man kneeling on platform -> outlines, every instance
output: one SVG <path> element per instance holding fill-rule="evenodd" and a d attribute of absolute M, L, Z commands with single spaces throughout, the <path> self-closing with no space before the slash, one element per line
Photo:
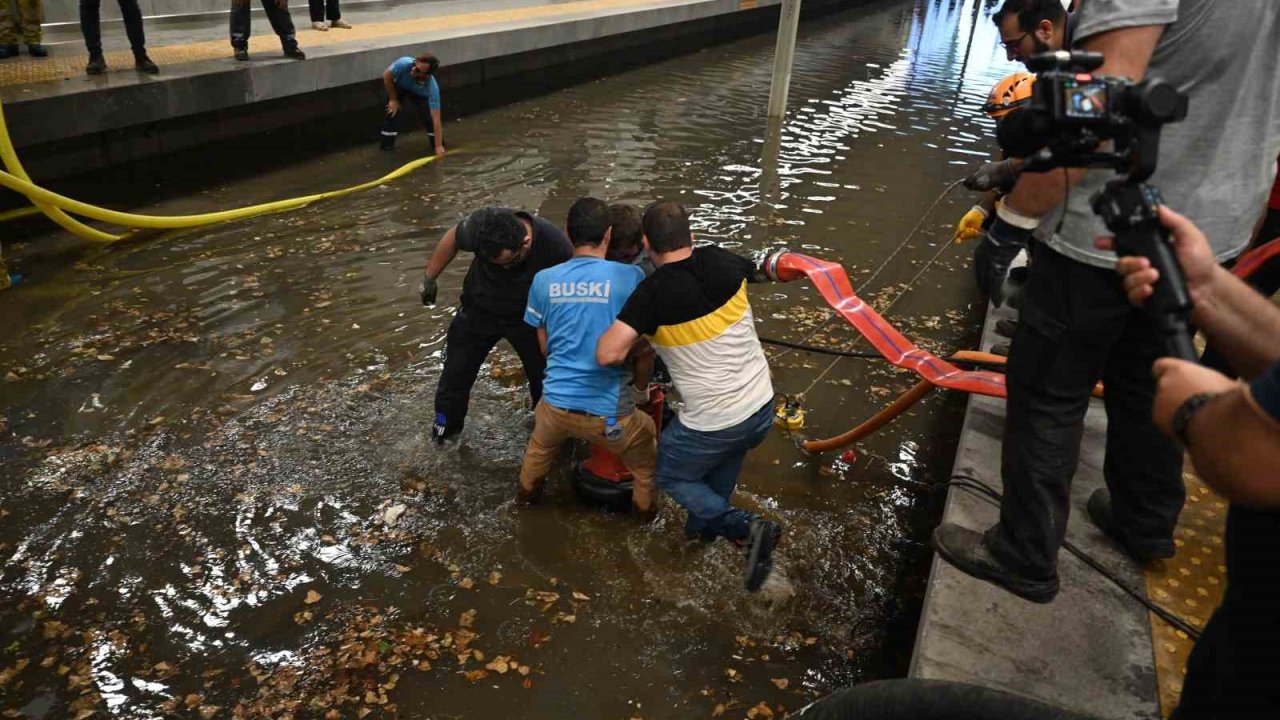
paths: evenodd
<path fill-rule="evenodd" d="M 535 328 L 547 361 L 542 398 L 535 408 L 535 424 L 520 473 L 517 500 L 530 503 L 541 494 L 546 476 L 559 449 L 570 438 L 583 439 L 618 455 L 633 476 L 632 507 L 642 520 L 652 519 L 657 513 L 657 495 L 653 480 L 656 456 L 655 422 L 637 407 L 631 390 L 647 386 L 653 355 L 635 357 L 635 383 L 631 371 L 622 366 L 602 366 L 596 362 L 596 344 L 645 275 L 640 269 L 605 259 L 611 236 L 609 207 L 603 201 L 590 197 L 577 200 L 569 211 L 566 230 L 575 251 L 572 260 L 536 273 L 530 290 L 524 321 Z"/>

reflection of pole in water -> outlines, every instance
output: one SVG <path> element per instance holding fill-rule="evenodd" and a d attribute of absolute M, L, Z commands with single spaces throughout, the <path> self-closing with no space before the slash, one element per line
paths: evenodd
<path fill-rule="evenodd" d="M 759 185 L 758 201 L 756 205 L 757 225 L 759 229 L 760 246 L 764 247 L 769 244 L 770 232 L 777 214 L 776 209 L 781 201 L 781 189 L 779 169 L 779 160 L 783 119 L 775 117 L 768 117 L 761 158 L 761 171 Z"/>
<path fill-rule="evenodd" d="M 978 19 L 981 13 L 981 4 L 982 0 L 974 0 L 973 15 L 970 32 L 962 62 L 961 68 L 957 78 L 957 88 L 953 105 L 952 115 L 954 115 L 955 108 L 958 103 L 960 97 L 967 72 L 967 67 L 976 30 Z"/>
<path fill-rule="evenodd" d="M 785 114 L 792 70 L 801 4 L 801 0 L 783 0 L 779 18 L 778 34 L 768 112 L 769 118 L 782 118 Z"/>

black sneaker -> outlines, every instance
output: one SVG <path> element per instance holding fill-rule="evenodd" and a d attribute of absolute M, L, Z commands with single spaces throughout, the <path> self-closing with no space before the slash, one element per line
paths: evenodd
<path fill-rule="evenodd" d="M 284 56 L 295 60 L 304 60 L 306 57 L 305 53 L 297 46 L 295 45 L 283 49 Z"/>
<path fill-rule="evenodd" d="M 1028 601 L 1039 603 L 1050 603 L 1056 596 L 1059 590 L 1057 577 L 1043 581 L 1032 580 L 1018 576 L 1001 565 L 988 551 L 983 539 L 983 534 L 951 523 L 943 523 L 933 532 L 933 546 L 938 553 L 953 566 L 972 577 L 992 583 Z"/>
<path fill-rule="evenodd" d="M 234 48 L 234 59 L 238 61 L 249 61 L 249 54 L 246 48 Z"/>
<path fill-rule="evenodd" d="M 104 57 L 102 53 L 91 53 L 86 69 L 86 73 L 90 75 L 97 75 L 105 73 L 107 69 L 107 65 Z"/>
<path fill-rule="evenodd" d="M 1007 342 L 1001 342 L 993 345 L 990 349 L 991 354 L 992 354 L 1004 357 L 1008 357 L 1011 345 Z"/>
<path fill-rule="evenodd" d="M 137 71 L 152 74 L 159 74 L 159 67 L 145 54 L 135 58 L 135 67 Z"/>
<path fill-rule="evenodd" d="M 448 439 L 455 436 L 460 432 L 460 428 L 455 428 L 451 427 L 437 419 L 432 426 L 431 435 L 432 439 L 436 445 L 444 445 Z"/>
<path fill-rule="evenodd" d="M 0 59 L 6 59 L 19 56 L 19 46 L 16 44 L 6 44 L 4 45 L 0 45 Z"/>
<path fill-rule="evenodd" d="M 1140 563 L 1145 563 L 1152 560 L 1170 558 L 1175 555 L 1176 548 L 1172 538 L 1152 541 L 1136 541 L 1128 537 L 1115 522 L 1108 490 L 1100 487 L 1090 495 L 1086 507 L 1088 516 L 1095 526 L 1101 530 L 1129 556 Z"/>
<path fill-rule="evenodd" d="M 746 566 L 745 589 L 749 592 L 757 592 L 770 574 L 773 566 L 772 556 L 781 534 L 781 525 L 772 521 L 757 518 L 751 522 L 748 535 L 745 544 L 747 560 Z"/>
<path fill-rule="evenodd" d="M 48 56 L 48 51 L 41 43 L 30 43 L 28 47 L 29 54 L 33 57 L 43 58 Z M 16 54 L 16 48 L 15 50 L 15 56 Z"/>
<path fill-rule="evenodd" d="M 1006 318 L 1002 318 L 996 322 L 994 330 L 996 334 L 1006 338 L 1012 338 L 1016 330 L 1017 322 Z"/>

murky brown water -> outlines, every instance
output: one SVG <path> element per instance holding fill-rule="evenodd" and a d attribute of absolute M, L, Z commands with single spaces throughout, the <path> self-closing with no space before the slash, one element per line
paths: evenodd
<path fill-rule="evenodd" d="M 408 717 L 643 718 L 741 717 L 759 703 L 790 710 L 842 684 L 905 671 L 938 495 L 929 487 L 949 470 L 964 399 L 938 395 L 859 448 L 852 466 L 804 454 L 780 431 L 749 456 L 740 500 L 784 520 L 778 582 L 756 597 L 741 591 L 741 559 L 731 547 L 686 545 L 673 507 L 647 528 L 581 506 L 562 480 L 535 509 L 515 509 L 510 502 L 530 417 L 514 356 L 503 346 L 476 389 L 465 437 L 454 449 L 435 450 L 425 438 L 443 335 L 454 306 L 419 307 L 414 289 L 429 247 L 465 211 L 487 203 L 526 207 L 558 221 L 580 194 L 640 202 L 677 198 L 692 208 L 700 237 L 745 251 L 782 245 L 845 262 L 857 287 L 874 274 L 946 185 L 991 148 L 988 123 L 975 113 L 988 87 L 1007 68 L 988 20 L 973 21 L 974 3 L 903 0 L 880 3 L 804 25 L 779 162 L 762 161 L 772 37 L 753 38 L 467 117 L 450 128 L 450 140 L 468 150 L 388 187 L 287 215 L 103 248 L 87 248 L 53 235 L 8 250 L 35 281 L 1 297 L 0 390 L 0 706 L 33 717 L 208 715 L 353 717 L 361 707 Z M 156 212 L 199 212 L 336 186 L 379 174 L 426 148 L 414 137 L 391 159 L 370 146 L 335 152 L 245 181 L 150 206 Z M 923 344 L 939 350 L 972 343 L 979 315 L 964 248 L 950 247 L 889 314 Z M 865 360 L 843 360 L 808 393 L 808 435 L 835 435 L 879 408 L 913 379 Z M 865 290 L 884 304 L 950 239 L 949 228 L 971 200 L 960 191 L 943 203 L 905 250 Z M 807 284 L 753 288 L 762 334 L 799 340 L 825 315 Z M 831 360 L 793 352 L 774 358 L 775 385 L 782 392 L 802 392 Z M 466 265 L 457 261 L 443 278 L 441 298 L 456 298 Z M 813 341 L 846 345 L 854 333 L 833 323 Z"/>

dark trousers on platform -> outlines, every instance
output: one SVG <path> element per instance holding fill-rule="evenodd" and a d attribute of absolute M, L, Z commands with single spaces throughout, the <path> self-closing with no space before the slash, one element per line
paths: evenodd
<path fill-rule="evenodd" d="M 384 115 L 384 120 L 381 130 L 381 144 L 384 149 L 394 148 L 400 125 L 405 116 L 409 114 L 408 108 L 411 103 L 415 111 L 419 115 L 428 134 L 434 139 L 434 128 L 427 99 L 414 93 L 403 90 L 397 89 L 397 99 L 401 107 L 400 112 L 395 116 L 385 115 L 385 107 L 389 102 L 389 97 L 384 93 L 383 99 Z"/>
<path fill-rule="evenodd" d="M 81 29 L 89 54 L 102 53 L 100 21 L 100 10 L 101 0 L 79 0 L 79 12 Z M 138 57 L 145 55 L 145 37 L 142 14 L 137 0 L 118 0 L 127 36 L 130 42 L 134 55 Z"/>
<path fill-rule="evenodd" d="M 452 434 L 463 428 L 469 404 L 470 393 L 482 364 L 499 340 L 506 339 L 520 358 L 528 383 L 529 392 L 535 406 L 541 397 L 546 361 L 541 351 L 535 329 L 518 319 L 501 319 L 462 308 L 449 326 L 446 339 L 443 370 L 439 379 L 435 399 L 436 421 L 443 424 L 447 433 Z"/>
<path fill-rule="evenodd" d="M 283 49 L 289 49 L 297 46 L 295 27 L 288 9 L 278 7 L 274 0 L 261 0 L 267 17 L 275 33 L 279 36 Z M 247 49 L 251 31 L 250 3 L 232 3 L 230 15 L 230 39 L 234 49 Z"/>
<path fill-rule="evenodd" d="M 1227 580 L 1223 601 L 1208 622 L 1188 659 L 1183 690 L 1173 720 L 1224 720 L 1238 718 L 1280 718 L 1280 661 L 1275 653 L 1280 643 L 1280 585 L 1277 581 L 1275 550 L 1280 544 L 1280 510 L 1256 510 L 1233 503 L 1228 510 L 1225 541 Z"/>
<path fill-rule="evenodd" d="M 1090 394 L 1097 381 L 1104 381 L 1107 428 L 1104 473 L 1116 525 L 1124 530 L 1130 543 L 1140 547 L 1160 541 L 1168 543 L 1185 499 L 1181 448 L 1157 429 L 1152 422 L 1154 387 L 1151 366 L 1163 349 L 1146 315 L 1129 304 L 1115 270 L 1075 262 L 1038 242 L 1034 256 L 1007 367 L 1008 402 L 1002 452 L 1003 497 L 999 523 L 987 531 L 986 544 L 997 560 L 1022 576 L 1043 581 L 1056 576 L 1056 559 L 1067 529 L 1071 481 L 1076 470 Z"/>
<path fill-rule="evenodd" d="M 312 22 L 334 21 L 341 18 L 341 13 L 339 4 L 339 0 L 309 0 L 309 5 L 310 15 Z"/>

